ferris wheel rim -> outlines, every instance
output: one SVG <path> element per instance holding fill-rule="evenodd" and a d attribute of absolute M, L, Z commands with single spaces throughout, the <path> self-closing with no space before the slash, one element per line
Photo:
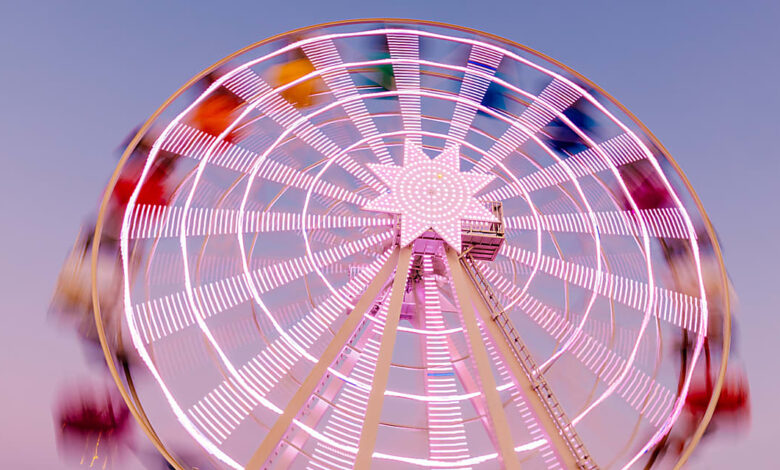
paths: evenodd
<path fill-rule="evenodd" d="M 126 163 L 131 151 L 161 113 L 179 96 L 201 78 L 243 53 L 279 38 L 331 26 L 367 23 L 393 22 L 441 27 L 477 34 L 528 52 L 561 68 L 591 86 L 616 106 L 648 136 L 674 168 L 676 173 L 683 181 L 705 223 L 706 230 L 710 234 L 721 270 L 721 281 L 725 286 L 726 280 L 722 255 L 710 221 L 697 195 L 684 174 L 669 153 L 644 124 L 612 96 L 590 80 L 572 69 L 537 51 L 504 38 L 470 28 L 430 21 L 387 18 L 383 19 L 359 19 L 318 24 L 279 34 L 257 42 L 239 50 L 217 62 L 203 71 L 181 87 L 156 110 L 138 131 L 123 154 L 117 167 L 109 182 L 101 204 L 93 242 L 92 265 L 92 294 L 95 320 L 103 350 L 115 381 L 132 412 L 135 408 L 125 389 L 114 364 L 101 319 L 98 298 L 96 275 L 97 267 L 97 254 L 107 203 L 119 174 Z M 730 306 L 727 302 L 724 318 L 724 351 L 721 368 L 707 412 L 697 428 L 695 439 L 688 445 L 678 465 L 682 464 L 698 442 L 711 417 L 723 382 L 730 341 Z M 171 463 L 178 465 L 168 454 L 161 442 L 153 437 L 153 429 L 147 429 L 134 411 L 134 418 L 141 423 L 144 431 Z"/>
<path fill-rule="evenodd" d="M 644 243 L 650 294 L 636 344 L 629 355 L 627 365 L 622 368 L 617 379 L 608 385 L 608 389 L 574 419 L 574 424 L 595 408 L 613 392 L 622 382 L 629 372 L 629 368 L 633 362 L 639 345 L 639 340 L 648 324 L 651 314 L 654 295 L 652 269 L 649 257 L 649 242 L 647 229 L 644 221 L 640 219 L 640 226 Z M 242 236 L 241 223 L 250 189 L 262 161 L 266 159 L 278 144 L 299 125 L 309 122 L 310 117 L 344 103 L 344 100 L 363 100 L 358 96 L 346 98 L 341 98 L 307 115 L 303 115 L 294 121 L 291 127 L 287 125 L 281 135 L 275 139 L 274 144 L 263 152 L 252 164 L 252 176 L 247 180 L 247 184 L 239 211 L 239 231 L 237 238 L 241 251 L 245 252 L 244 242 Z M 220 360 L 228 370 L 233 379 L 246 387 L 247 385 L 223 350 L 215 341 L 211 332 L 199 315 L 200 306 L 196 305 L 193 299 L 193 292 L 186 260 L 184 273 L 185 277 L 186 294 L 190 304 L 190 308 L 195 312 L 196 323 L 216 351 Z M 172 127 L 188 112 L 213 90 L 241 71 L 268 58 L 281 54 L 284 50 L 291 50 L 305 42 L 312 43 L 319 41 L 322 37 L 318 36 L 299 41 L 274 52 L 248 62 L 227 73 L 210 86 L 208 90 L 187 107 L 172 123 L 168 125 L 158 141 L 163 139 Z M 285 332 L 275 320 L 260 297 L 256 286 L 248 269 L 247 258 L 243 255 L 241 259 L 246 280 L 252 295 L 281 337 L 297 352 L 311 361 L 317 363 L 316 359 L 312 356 Z M 235 126 L 254 106 L 243 111 L 240 116 L 219 135 L 208 147 L 204 156 L 200 159 L 194 185 L 190 191 L 184 206 L 184 214 L 186 215 L 197 184 L 209 158 L 222 140 L 230 133 Z M 569 335 L 563 344 L 543 366 L 549 364 L 563 354 L 573 343 L 584 326 L 597 295 L 594 289 L 591 295 L 585 312 L 579 323 Z M 474 48 L 478 45 L 489 47 L 486 43 L 470 39 L 458 38 L 422 31 L 416 31 L 410 34 L 416 34 L 421 37 L 428 36 L 465 43 L 471 43 Z M 570 168 L 564 164 L 563 168 L 576 188 L 592 219 L 593 215 L 589 204 L 580 187 L 579 182 Z M 176 404 L 169 399 L 171 406 L 175 406 L 177 416 L 185 427 L 193 427 L 193 437 L 199 440 L 206 439 L 202 434 L 196 431 L 190 419 L 183 415 Z M 532 63 L 504 49 L 502 52 L 526 63 L 532 66 L 555 79 L 561 79 L 561 76 L 541 66 Z M 322 36 L 329 38 L 354 35 L 370 35 L 380 33 L 389 34 L 389 29 L 365 30 L 360 33 L 338 33 Z M 183 217 L 179 237 L 182 250 L 182 256 L 186 257 L 186 246 L 187 240 L 185 222 Z M 276 410 L 275 406 L 249 387 L 247 392 L 269 409 Z M 664 426 L 670 427 L 682 409 L 682 400 L 678 399 L 672 415 Z M 334 295 L 339 295 L 318 270 L 316 264 L 312 258 L 310 248 L 307 244 L 307 255 L 313 263 L 314 268 Z M 622 190 L 635 211 L 638 210 L 632 196 L 627 190 L 624 183 L 618 178 Z M 276 90 L 269 90 L 252 98 L 251 102 L 262 102 L 265 96 L 272 95 Z M 596 282 L 596 290 L 601 281 L 601 259 L 597 257 Z M 635 139 L 638 139 L 631 131 L 607 112 L 611 119 Z M 656 432 L 655 436 L 646 446 L 654 445 L 666 429 L 662 429 Z M 300 82 L 311 76 L 324 74 L 326 70 L 318 70 L 296 80 Z M 654 157 L 641 143 L 646 157 L 657 166 Z M 697 358 L 702 342 L 701 335 L 694 351 L 694 358 Z M 431 96 L 452 100 L 463 99 L 432 93 Z M 560 163 L 561 159 L 543 145 L 542 148 Z M 687 374 L 683 388 L 687 390 L 691 377 L 692 371 Z M 338 160 L 338 156 L 331 156 L 325 167 Z M 617 177 L 617 170 L 614 163 L 610 162 L 609 167 Z M 158 148 L 155 144 L 150 154 L 150 159 L 154 157 Z M 477 103 L 476 108 L 483 111 L 488 111 L 483 105 Z M 600 237 L 594 237 L 598 252 L 600 244 Z M 341 64 L 341 66 L 333 66 L 325 67 L 336 69 L 345 67 L 350 64 Z M 123 236 L 121 249 L 126 250 L 126 241 Z M 423 95 L 429 93 L 418 90 L 411 93 Z M 131 211 L 129 205 L 125 215 L 125 222 Z M 580 88 L 567 79 L 563 78 L 569 85 Z M 541 144 L 536 136 L 530 133 L 533 140 Z M 586 93 L 586 97 L 595 104 L 595 100 Z M 212 448 L 211 442 L 206 442 L 206 447 Z M 329 369 L 332 374 L 339 375 L 335 370 Z M 490 111 L 493 116 L 506 119 Z M 590 144 L 595 145 L 592 141 L 583 135 Z M 374 93 L 365 96 L 378 95 L 384 93 Z M 164 383 L 160 382 L 160 386 L 166 389 Z M 513 85 L 507 84 L 513 89 L 518 90 Z M 670 185 L 663 176 L 666 186 Z M 153 367 L 147 360 L 147 367 Z M 307 430 L 309 434 L 316 437 L 313 433 Z M 558 117 L 564 117 L 557 111 Z M 691 224 L 686 213 L 686 220 Z M 388 96 L 395 93 L 387 92 Z M 698 258 L 696 259 L 698 271 Z M 363 383 L 363 388 L 368 387 Z M 693 254 L 696 255 L 696 247 Z M 286 87 L 292 86 L 287 83 Z M 324 171 L 320 170 L 319 175 Z"/>

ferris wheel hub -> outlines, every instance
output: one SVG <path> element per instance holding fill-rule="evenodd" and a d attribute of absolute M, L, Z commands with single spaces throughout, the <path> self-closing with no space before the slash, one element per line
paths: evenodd
<path fill-rule="evenodd" d="M 417 144 L 406 141 L 404 146 L 403 165 L 367 164 L 368 168 L 372 171 L 391 189 L 363 206 L 363 210 L 386 212 L 401 215 L 400 245 L 405 247 L 431 229 L 442 239 L 459 253 L 462 249 L 461 228 L 462 220 L 492 223 L 500 222 L 495 215 L 476 199 L 475 195 L 493 180 L 495 176 L 470 172 L 461 172 L 459 167 L 460 157 L 457 146 L 449 146 L 434 159 L 430 159 Z"/>

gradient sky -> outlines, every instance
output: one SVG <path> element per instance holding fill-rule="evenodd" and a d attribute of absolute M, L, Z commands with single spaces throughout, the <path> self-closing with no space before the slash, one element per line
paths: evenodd
<path fill-rule="evenodd" d="M 752 426 L 748 434 L 719 436 L 700 446 L 689 468 L 766 468 L 777 461 L 776 429 L 780 413 L 780 378 L 777 355 L 779 289 L 780 191 L 777 139 L 780 132 L 780 92 L 776 82 L 780 72 L 780 2 L 773 0 L 610 2 L 509 0 L 449 1 L 428 0 L 344 1 L 165 2 L 5 1 L 0 6 L 0 197 L 0 291 L 2 302 L 0 321 L 0 465 L 6 468 L 63 468 L 56 453 L 51 410 L 57 386 L 89 374 L 74 335 L 56 328 L 45 316 L 57 272 L 83 220 L 92 212 L 116 162 L 116 150 L 127 134 L 191 76 L 234 50 L 269 36 L 306 25 L 362 17 L 406 17 L 454 23 L 499 35 L 539 50 L 584 74 L 627 106 L 659 137 L 694 185 L 720 235 L 728 267 L 740 298 L 738 351 L 750 377 L 753 411 Z"/>

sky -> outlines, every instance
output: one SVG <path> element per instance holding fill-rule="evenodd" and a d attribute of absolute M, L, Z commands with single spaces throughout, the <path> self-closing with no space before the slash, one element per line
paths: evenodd
<path fill-rule="evenodd" d="M 780 100 L 776 79 L 780 72 L 780 3 L 771 0 L 733 1 L 640 2 L 483 0 L 477 2 L 428 0 L 356 1 L 91 2 L 74 0 L 63 2 L 5 0 L 0 7 L 0 212 L 3 221 L 0 235 L 0 462 L 7 468 L 62 468 L 55 445 L 51 411 L 58 386 L 90 374 L 77 341 L 46 316 L 57 272 L 83 221 L 93 210 L 116 163 L 117 149 L 127 134 L 191 76 L 235 50 L 272 35 L 311 24 L 363 17 L 397 17 L 440 21 L 482 30 L 530 46 L 577 70 L 618 99 L 652 130 L 680 165 L 700 197 L 719 234 L 725 253 L 726 263 L 739 296 L 738 353 L 750 379 L 753 417 L 749 433 L 716 437 L 699 448 L 688 468 L 735 468 L 741 464 L 763 469 L 776 458 L 775 434 L 780 408 L 776 395 L 780 382 L 774 345 L 780 332 L 778 275 L 780 224 L 777 146 Z"/>

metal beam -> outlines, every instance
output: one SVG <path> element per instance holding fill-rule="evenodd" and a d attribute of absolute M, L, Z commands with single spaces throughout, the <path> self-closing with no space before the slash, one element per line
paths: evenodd
<path fill-rule="evenodd" d="M 488 355 L 479 330 L 473 304 L 478 304 L 481 300 L 475 297 L 468 288 L 470 283 L 462 269 L 457 253 L 452 249 L 448 247 L 446 251 L 448 263 L 467 335 L 471 349 L 472 356 L 476 365 L 486 403 L 491 424 L 494 430 L 494 434 L 498 442 L 498 454 L 503 468 L 510 470 L 520 470 L 519 460 L 514 449 L 514 444 L 508 422 L 499 393 L 496 389 L 495 380 Z"/>
<path fill-rule="evenodd" d="M 497 449 L 498 443 L 495 435 L 495 431 L 491 425 L 484 397 L 480 394 L 469 399 L 476 412 L 480 415 L 479 419 L 483 426 L 490 440 Z M 459 361 L 453 364 L 453 369 L 465 392 L 469 394 L 480 391 L 476 380 L 471 372 L 467 370 L 465 361 Z M 457 350 L 449 337 L 447 341 L 451 357 L 457 357 Z"/>
<path fill-rule="evenodd" d="M 301 409 L 309 399 L 324 375 L 352 335 L 391 272 L 399 257 L 399 250 L 396 249 L 371 282 L 333 338 L 298 390 L 289 402 L 245 467 L 246 470 L 260 470 L 264 465 L 287 431 Z"/>
<path fill-rule="evenodd" d="M 366 469 L 370 468 L 375 446 L 377 433 L 391 364 L 402 303 L 409 271 L 412 247 L 408 246 L 401 249 L 391 293 L 390 301 L 380 344 L 377 362 L 375 367 L 374 378 L 368 400 L 354 468 L 359 469 Z"/>
<path fill-rule="evenodd" d="M 337 393 L 345 386 L 343 382 L 334 380 L 329 382 L 325 388 L 319 394 L 321 399 L 315 406 L 311 408 L 307 416 L 307 424 L 314 429 L 320 423 L 325 414 L 329 409 L 328 402 L 332 402 Z M 274 461 L 276 468 L 289 468 L 294 460 L 299 454 L 299 449 L 303 447 L 310 436 L 304 432 L 298 432 L 288 440 L 289 444 Z M 343 361 L 341 367 L 341 373 L 346 376 L 350 375 L 358 360 L 359 354 L 349 354 Z M 355 350 L 362 350 L 369 339 L 373 337 L 370 327 L 359 338 L 354 346 Z"/>
<path fill-rule="evenodd" d="M 507 366 L 516 385 L 535 415 L 547 435 L 550 443 L 556 450 L 559 457 L 566 468 L 576 469 L 580 467 L 575 456 L 542 402 L 529 377 L 524 371 L 503 334 L 499 325 L 494 321 L 482 296 L 473 282 L 467 281 L 467 291 L 475 299 L 474 304 L 488 335 L 492 340 L 502 358 Z M 458 260 L 457 269 L 461 275 L 467 276 L 462 265 Z"/>

